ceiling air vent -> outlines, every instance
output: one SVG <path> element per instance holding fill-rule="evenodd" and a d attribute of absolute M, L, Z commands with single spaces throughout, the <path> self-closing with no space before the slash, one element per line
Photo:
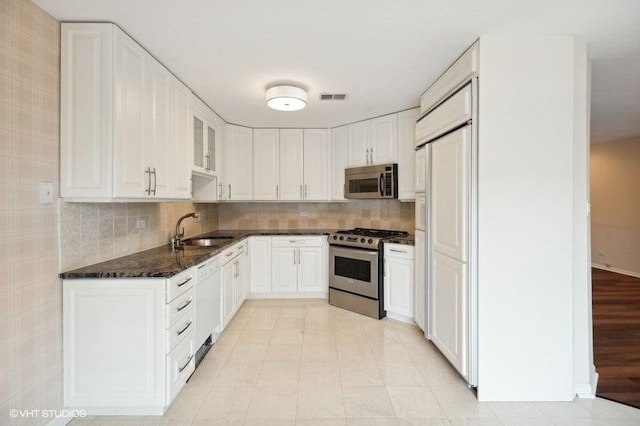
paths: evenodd
<path fill-rule="evenodd" d="M 320 100 L 323 101 L 336 100 L 341 101 L 346 100 L 346 94 L 321 94 L 320 96 Z"/>

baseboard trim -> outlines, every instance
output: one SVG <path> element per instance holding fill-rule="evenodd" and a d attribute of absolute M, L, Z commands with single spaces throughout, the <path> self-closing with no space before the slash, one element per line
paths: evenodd
<path fill-rule="evenodd" d="M 606 267 L 608 266 L 592 263 L 592 267 L 597 269 L 609 271 L 629 276 L 637 278 L 640 278 L 640 273 L 621 269 L 613 267 Z"/>
<path fill-rule="evenodd" d="M 590 399 L 594 399 L 596 396 L 596 392 L 599 375 L 594 369 L 591 373 L 590 382 L 589 384 L 577 384 L 575 388 L 576 394 L 578 398 Z"/>

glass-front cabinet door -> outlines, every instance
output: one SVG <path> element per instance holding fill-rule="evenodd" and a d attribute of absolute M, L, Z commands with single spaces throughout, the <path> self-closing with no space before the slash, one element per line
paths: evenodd
<path fill-rule="evenodd" d="M 193 119 L 193 132 L 194 154 L 194 168 L 195 168 L 201 171 L 205 171 L 204 156 L 204 141 L 205 137 L 204 132 L 204 121 L 194 114 Z"/>
<path fill-rule="evenodd" d="M 216 172 L 216 151 L 215 147 L 216 143 L 216 131 L 211 125 L 207 125 L 207 149 L 204 157 L 205 159 L 205 168 L 206 170 L 215 174 Z"/>
<path fill-rule="evenodd" d="M 204 113 L 202 116 L 199 111 L 193 110 L 193 171 L 200 174 L 209 175 L 216 175 L 217 145 L 216 137 L 218 137 L 214 123 L 216 117 L 212 116 L 209 120 Z M 213 115 L 213 112 L 209 110 L 210 114 Z"/>

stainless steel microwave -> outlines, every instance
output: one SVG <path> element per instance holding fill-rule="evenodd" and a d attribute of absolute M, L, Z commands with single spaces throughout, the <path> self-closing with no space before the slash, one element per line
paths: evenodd
<path fill-rule="evenodd" d="M 398 186 L 397 163 L 376 165 L 345 169 L 345 183 L 344 194 L 346 199 L 390 199 L 397 198 Z"/>

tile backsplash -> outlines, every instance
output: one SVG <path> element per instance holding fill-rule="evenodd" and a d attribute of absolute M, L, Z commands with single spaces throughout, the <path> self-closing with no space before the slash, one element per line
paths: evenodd
<path fill-rule="evenodd" d="M 414 203 L 394 200 L 365 200 L 359 201 L 354 200 L 347 202 L 323 203 L 227 203 L 219 205 L 218 216 L 218 227 L 225 230 L 246 229 L 283 229 L 292 228 L 303 229 L 307 228 L 332 229 L 346 229 L 356 227 L 363 227 L 398 230 L 414 233 Z"/>
<path fill-rule="evenodd" d="M 61 270 L 64 271 L 104 261 L 167 244 L 175 232 L 175 226 L 179 217 L 187 213 L 196 211 L 200 213 L 199 221 L 190 217 L 182 222 L 186 237 L 217 229 L 218 204 L 195 204 L 191 201 L 156 203 L 71 203 L 60 200 L 60 230 Z M 144 221 L 144 228 L 137 228 L 137 221 Z"/>

